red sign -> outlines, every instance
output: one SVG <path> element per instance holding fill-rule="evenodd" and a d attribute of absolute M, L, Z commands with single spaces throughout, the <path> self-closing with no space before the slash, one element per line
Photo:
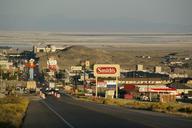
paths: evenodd
<path fill-rule="evenodd" d="M 37 66 L 33 63 L 26 63 L 25 66 L 31 68 L 33 68 Z"/>
<path fill-rule="evenodd" d="M 56 65 L 49 65 L 49 69 L 52 70 L 56 71 L 56 67 L 57 69 Z"/>
<path fill-rule="evenodd" d="M 99 77 L 116 77 L 120 76 L 120 66 L 117 64 L 95 64 L 94 67 L 94 76 Z"/>
<path fill-rule="evenodd" d="M 118 70 L 114 67 L 97 67 L 96 72 L 97 70 L 97 74 L 115 74 L 117 71 Z"/>
<path fill-rule="evenodd" d="M 99 84 L 96 86 L 101 87 L 107 87 L 107 82 L 100 82 L 100 80 L 97 84 Z"/>

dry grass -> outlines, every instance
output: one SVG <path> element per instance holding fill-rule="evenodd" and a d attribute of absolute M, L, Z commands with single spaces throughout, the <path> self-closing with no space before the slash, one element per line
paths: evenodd
<path fill-rule="evenodd" d="M 22 122 L 22 120 L 23 118 L 28 105 L 29 101 L 27 98 L 19 97 L 8 97 L 0 99 L 0 127 L 3 128 L 19 128 Z"/>
<path fill-rule="evenodd" d="M 130 108 L 146 110 L 159 112 L 168 113 L 179 115 L 187 117 L 192 117 L 192 104 L 176 103 L 169 103 L 151 102 L 145 102 L 132 100 L 120 99 L 107 99 L 103 98 L 87 97 L 81 97 L 77 99 L 85 101 L 100 103 L 101 104 L 116 105 L 124 107 L 128 107 Z"/>

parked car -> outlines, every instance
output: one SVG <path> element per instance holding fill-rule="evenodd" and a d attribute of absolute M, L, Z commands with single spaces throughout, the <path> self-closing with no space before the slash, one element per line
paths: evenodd
<path fill-rule="evenodd" d="M 140 97 L 140 100 L 145 101 L 149 101 L 149 97 L 144 95 Z"/>

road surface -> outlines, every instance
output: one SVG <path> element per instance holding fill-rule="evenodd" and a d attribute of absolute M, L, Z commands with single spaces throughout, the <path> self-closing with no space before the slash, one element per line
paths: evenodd
<path fill-rule="evenodd" d="M 70 128 L 118 128 L 192 128 L 192 120 L 178 117 L 161 113 L 140 110 L 136 110 L 115 106 L 111 106 L 76 100 L 68 96 L 64 95 L 58 99 L 54 97 L 50 96 L 44 100 L 40 100 L 32 101 L 29 107 L 22 127 L 25 128 Z"/>

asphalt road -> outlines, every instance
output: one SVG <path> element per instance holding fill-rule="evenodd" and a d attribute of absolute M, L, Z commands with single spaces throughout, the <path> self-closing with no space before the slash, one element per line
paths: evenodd
<path fill-rule="evenodd" d="M 23 128 L 38 128 L 36 127 L 45 128 L 110 128 L 167 128 L 191 128 L 192 124 L 192 120 L 165 114 L 147 111 L 129 109 L 116 106 L 111 106 L 99 104 L 88 102 L 79 101 L 65 95 L 58 99 L 54 97 L 48 97 L 44 100 L 40 100 L 32 101 L 28 109 L 27 114 L 24 121 Z"/>

